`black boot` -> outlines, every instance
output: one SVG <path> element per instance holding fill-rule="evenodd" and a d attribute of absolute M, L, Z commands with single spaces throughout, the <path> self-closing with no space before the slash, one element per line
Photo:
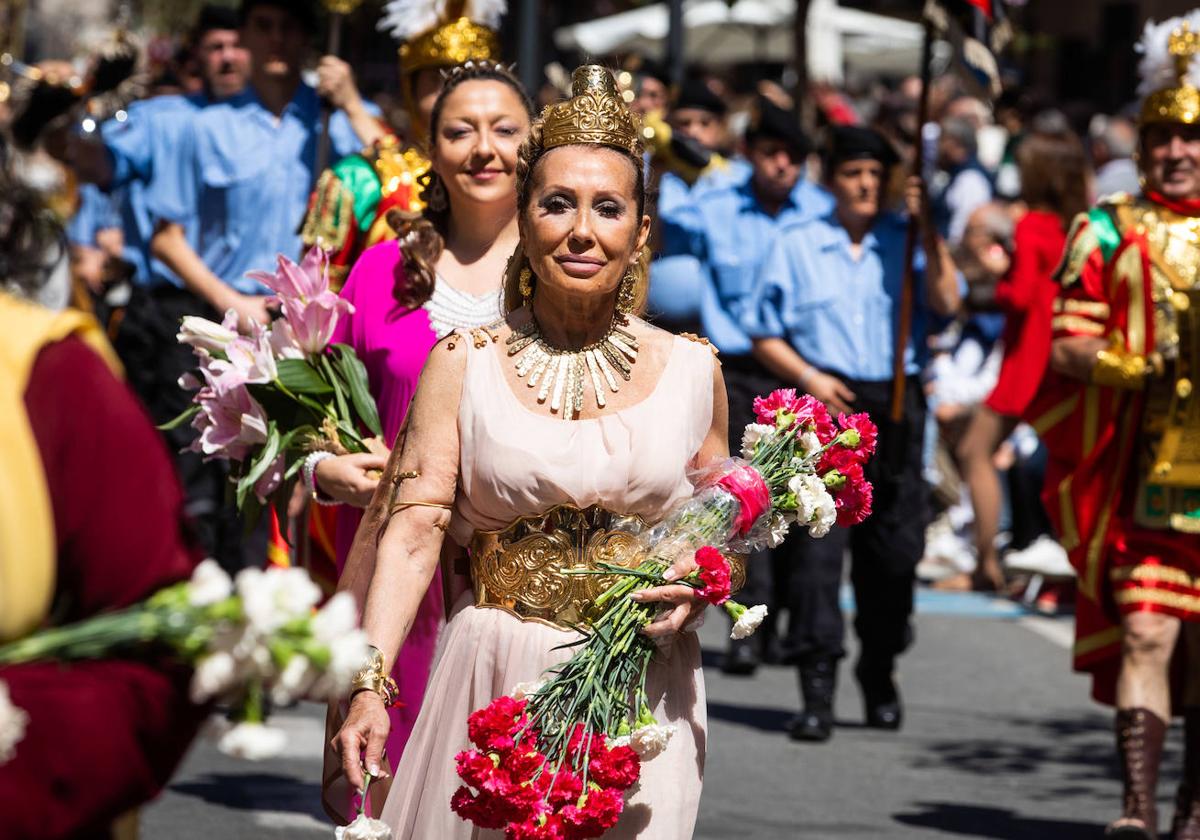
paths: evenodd
<path fill-rule="evenodd" d="M 791 725 L 789 735 L 794 740 L 812 742 L 825 742 L 831 737 L 834 719 L 833 707 L 837 672 L 837 660 L 829 657 L 814 657 L 803 662 L 799 669 L 799 681 L 804 706 L 800 714 Z"/>
<path fill-rule="evenodd" d="M 1155 799 L 1159 767 L 1168 724 L 1147 709 L 1137 708 L 1116 712 L 1115 731 L 1123 783 L 1123 801 L 1122 816 L 1108 826 L 1105 837 L 1115 840 L 1155 840 L 1157 836 L 1157 816 Z"/>
<path fill-rule="evenodd" d="M 754 674 L 759 664 L 759 659 L 754 638 L 730 641 L 727 652 L 721 665 L 721 671 L 727 675 L 742 676 L 750 676 Z"/>
<path fill-rule="evenodd" d="M 864 707 L 865 725 L 870 728 L 890 730 L 899 730 L 903 722 L 903 709 L 900 697 L 893 679 L 894 660 L 870 658 L 861 656 L 856 665 L 854 673 L 862 692 Z"/>
<path fill-rule="evenodd" d="M 1184 709 L 1184 728 L 1185 744 L 1183 772 L 1176 799 L 1176 807 L 1171 836 L 1172 840 L 1200 840 L 1200 707 L 1189 707 Z"/>

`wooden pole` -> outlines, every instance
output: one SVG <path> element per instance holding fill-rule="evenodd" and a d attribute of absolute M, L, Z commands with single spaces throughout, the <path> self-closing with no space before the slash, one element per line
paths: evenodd
<path fill-rule="evenodd" d="M 683 83 L 686 69 L 684 17 L 683 0 L 668 0 L 669 25 L 666 48 L 668 70 L 669 76 L 672 84 L 677 86 Z"/>
<path fill-rule="evenodd" d="M 901 292 L 899 319 L 895 333 L 891 419 L 896 422 L 903 420 L 906 384 L 905 355 L 911 332 L 915 277 L 913 265 L 922 219 L 914 214 L 909 221 L 905 244 L 904 275 Z M 928 117 L 928 104 L 931 81 L 931 54 L 933 31 L 930 23 L 925 20 L 921 62 L 921 89 L 918 111 L 918 133 L 914 159 L 914 174 L 922 176 L 924 168 L 924 127 Z"/>
<path fill-rule="evenodd" d="M 331 148 L 330 125 L 332 109 L 329 103 L 323 101 L 321 111 L 321 133 L 319 138 L 316 162 L 314 173 L 314 185 L 329 164 Z M 334 11 L 330 16 L 330 27 L 326 55 L 339 56 L 341 47 L 344 13 Z"/>

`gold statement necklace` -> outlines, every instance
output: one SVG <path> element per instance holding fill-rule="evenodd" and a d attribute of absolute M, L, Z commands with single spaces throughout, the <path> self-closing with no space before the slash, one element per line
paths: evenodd
<path fill-rule="evenodd" d="M 629 382 L 639 347 L 637 339 L 629 330 L 629 318 L 618 311 L 608 332 L 596 342 L 577 350 L 557 349 L 546 342 L 535 318 L 507 338 L 508 356 L 514 358 L 518 377 L 527 378 L 527 387 L 538 387 L 537 400 L 540 405 L 550 401 L 550 411 L 565 417 L 575 417 L 583 410 L 585 388 L 589 380 L 598 408 L 606 407 L 604 384 L 613 394 L 619 391 L 619 379 Z"/>

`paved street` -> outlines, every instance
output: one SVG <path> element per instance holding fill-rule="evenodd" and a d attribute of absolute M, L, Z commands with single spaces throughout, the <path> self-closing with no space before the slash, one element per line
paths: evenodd
<path fill-rule="evenodd" d="M 1119 795 L 1111 744 L 1109 712 L 1087 700 L 1087 681 L 1069 672 L 1070 620 L 1026 616 L 1010 604 L 977 596 L 922 592 L 919 599 L 918 642 L 903 662 L 902 689 L 907 701 L 908 724 L 900 735 L 862 729 L 858 692 L 847 671 L 838 695 L 838 716 L 844 723 L 830 743 L 816 746 L 791 743 L 782 732 L 798 701 L 795 674 L 790 669 L 768 668 L 751 679 L 731 679 L 708 667 L 710 745 L 698 839 L 774 840 L 778 838 L 1007 838 L 1069 840 L 1100 837 Z M 318 804 L 322 712 L 313 706 L 275 717 L 292 734 L 285 757 L 253 765 L 222 757 L 208 741 L 198 743 L 168 792 L 143 814 L 143 836 L 149 840 L 187 840 L 331 837 Z M 1179 732 L 1172 732 L 1159 805 L 1165 821 L 1179 759 Z M 713 619 L 703 630 L 707 665 L 715 666 L 723 643 L 722 623 Z"/>

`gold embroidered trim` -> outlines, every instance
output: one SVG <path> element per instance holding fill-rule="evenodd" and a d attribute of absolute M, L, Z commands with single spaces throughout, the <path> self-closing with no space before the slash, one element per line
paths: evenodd
<path fill-rule="evenodd" d="M 1037 434 L 1042 435 L 1074 412 L 1079 400 L 1079 394 L 1074 394 L 1047 411 L 1042 415 L 1034 420 L 1031 424 Z"/>
<path fill-rule="evenodd" d="M 1081 300 L 1070 298 L 1055 298 L 1052 309 L 1056 313 L 1072 313 L 1100 320 L 1108 318 L 1111 310 L 1108 304 L 1102 302 Z"/>
<path fill-rule="evenodd" d="M 1138 587 L 1118 590 L 1114 595 L 1115 602 L 1121 605 L 1141 603 L 1151 603 L 1189 612 L 1200 612 L 1200 597 L 1193 595 L 1180 593 L 1168 590 Z"/>
<path fill-rule="evenodd" d="M 1121 628 L 1118 626 L 1109 628 L 1078 640 L 1073 647 L 1073 654 L 1077 657 L 1085 655 L 1117 642 L 1121 640 Z"/>
<path fill-rule="evenodd" d="M 1135 566 L 1114 567 L 1110 572 L 1110 579 L 1114 582 L 1133 581 L 1152 581 L 1169 583 L 1180 586 L 1195 587 L 1199 579 L 1195 578 L 1183 570 L 1175 567 L 1152 564 L 1142 564 Z"/>
<path fill-rule="evenodd" d="M 1079 315 L 1061 314 L 1052 317 L 1052 327 L 1055 331 L 1092 336 L 1103 336 L 1106 328 L 1101 324 Z"/>

